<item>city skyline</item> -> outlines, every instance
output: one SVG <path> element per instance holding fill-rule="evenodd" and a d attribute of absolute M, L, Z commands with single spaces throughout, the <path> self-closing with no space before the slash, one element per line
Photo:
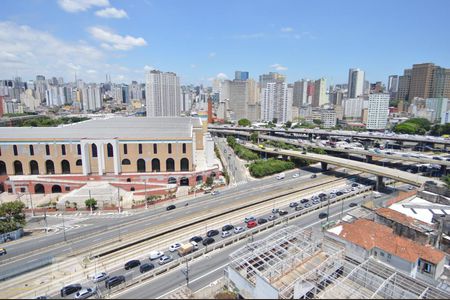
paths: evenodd
<path fill-rule="evenodd" d="M 25 80 L 34 79 L 36 75 L 63 77 L 71 82 L 77 76 L 88 82 L 104 81 L 106 73 L 110 75 L 113 82 L 145 81 L 145 72 L 153 68 L 163 71 L 176 72 L 180 77 L 181 84 L 211 84 L 212 78 L 220 76 L 232 79 L 235 70 L 249 71 L 251 79 L 271 71 L 285 74 L 289 83 L 304 78 L 317 79 L 323 77 L 327 78 L 327 84 L 347 83 L 347 73 L 349 68 L 359 68 L 365 71 L 368 81 L 387 81 L 388 75 L 399 74 L 413 63 L 432 62 L 438 65 L 446 65 L 450 58 L 449 43 L 440 37 L 445 35 L 445 14 L 447 2 L 402 1 L 378 3 L 382 10 L 374 11 L 370 4 L 351 1 L 340 3 L 325 1 L 311 3 L 284 1 L 267 10 L 269 2 L 243 3 L 234 1 L 225 3 L 212 3 L 197 1 L 194 5 L 180 1 L 164 2 L 150 1 L 134 2 L 99 0 L 80 1 L 64 0 L 45 1 L 43 0 L 6 2 L 0 16 L 0 76 L 5 79 L 20 76 Z M 421 17 L 422 22 L 411 22 L 406 26 L 399 26 L 399 21 L 404 14 L 411 20 Z M 425 55 L 428 45 L 438 40 L 440 47 L 435 47 L 432 54 Z M 339 22 L 322 14 L 323 10 L 333 11 L 339 18 Z M 410 43 L 420 36 L 421 44 Z M 363 14 L 364 22 L 357 21 Z M 426 7 L 428 14 L 421 13 Z"/>

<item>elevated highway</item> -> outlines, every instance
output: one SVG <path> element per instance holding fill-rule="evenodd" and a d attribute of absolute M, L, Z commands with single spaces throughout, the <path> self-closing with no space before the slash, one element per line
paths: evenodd
<path fill-rule="evenodd" d="M 385 177 L 398 181 L 417 186 L 421 186 L 428 181 L 432 181 L 439 185 L 444 184 L 441 181 L 403 171 L 375 165 L 332 156 L 313 153 L 303 153 L 299 151 L 286 150 L 269 148 L 262 149 L 255 145 L 247 143 L 242 146 L 252 150 L 293 157 L 296 157 L 317 162 L 321 162 L 323 170 L 326 170 L 328 165 L 329 164 L 376 175 L 378 177 L 377 184 L 377 190 L 383 185 L 383 177 Z"/>

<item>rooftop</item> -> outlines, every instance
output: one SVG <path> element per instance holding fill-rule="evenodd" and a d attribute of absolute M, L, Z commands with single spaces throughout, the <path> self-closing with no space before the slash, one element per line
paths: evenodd
<path fill-rule="evenodd" d="M 445 258 L 445 254 L 441 251 L 434 248 L 428 245 L 422 245 L 411 240 L 395 235 L 390 227 L 365 219 L 360 219 L 350 224 L 344 222 L 341 226 L 341 230 L 334 229 L 331 233 L 335 234 L 342 238 L 355 244 L 367 250 L 371 250 L 375 247 L 401 258 L 410 262 L 415 262 L 420 258 L 433 263 L 437 264 Z"/>
<path fill-rule="evenodd" d="M 115 117 L 111 118 L 92 120 L 56 127 L 0 127 L 0 140 L 46 139 L 57 140 L 103 139 L 112 139 L 116 138 L 129 140 L 138 139 L 155 139 L 159 140 L 170 139 L 192 139 L 192 127 L 201 128 L 202 124 L 199 118 L 183 117 L 155 117 L 151 118 L 141 117 Z"/>
<path fill-rule="evenodd" d="M 433 230 L 433 229 L 430 225 L 425 222 L 421 221 L 402 213 L 392 209 L 388 208 L 380 208 L 375 211 L 377 215 L 384 217 L 388 219 L 404 225 L 408 227 L 413 228 L 419 231 L 424 232 L 428 232 Z"/>

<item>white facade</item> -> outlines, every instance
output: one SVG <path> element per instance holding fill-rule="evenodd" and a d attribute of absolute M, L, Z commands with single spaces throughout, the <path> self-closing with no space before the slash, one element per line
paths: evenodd
<path fill-rule="evenodd" d="M 432 121 L 430 122 L 440 121 L 441 124 L 445 124 L 448 123 L 448 113 L 449 107 L 448 102 L 448 98 L 428 98 L 427 100 L 426 98 L 425 108 L 433 111 L 432 118 L 431 116 Z"/>
<path fill-rule="evenodd" d="M 261 101 L 261 120 L 266 122 L 271 121 L 274 119 L 277 119 L 277 123 L 284 123 L 291 120 L 287 119 L 289 115 L 288 112 L 292 107 L 292 97 L 290 104 L 288 99 L 287 84 L 279 81 L 280 82 L 273 82 L 267 83 L 267 87 L 263 89 Z"/>
<path fill-rule="evenodd" d="M 351 99 L 347 99 L 343 101 L 344 111 L 344 117 L 347 118 L 361 118 L 362 116 L 363 103 L 363 99 L 359 98 L 353 98 Z"/>
<path fill-rule="evenodd" d="M 90 84 L 84 86 L 81 91 L 82 97 L 82 109 L 85 111 L 94 111 L 101 108 L 102 106 L 102 101 L 100 93 L 100 87 L 96 84 Z"/>
<path fill-rule="evenodd" d="M 27 89 L 22 93 L 20 95 L 20 101 L 31 111 L 35 111 L 36 107 L 37 107 L 40 105 L 40 101 L 37 99 L 33 97 L 33 92 L 31 89 Z"/>
<path fill-rule="evenodd" d="M 325 110 L 321 110 L 321 118 L 322 126 L 325 128 L 331 128 L 336 126 L 337 118 L 336 113 L 334 110 L 330 109 L 323 109 Z"/>
<path fill-rule="evenodd" d="M 350 69 L 349 71 L 348 88 L 348 98 L 355 98 L 364 94 L 364 87 L 365 75 L 364 71 L 361 70 L 357 68 L 355 69 Z"/>
<path fill-rule="evenodd" d="M 377 93 L 373 94 L 370 94 L 369 97 L 368 118 L 366 126 L 367 129 L 382 130 L 386 128 L 389 111 L 389 105 L 390 95 L 383 93 Z"/>
<path fill-rule="evenodd" d="M 147 72 L 146 85 L 146 108 L 148 117 L 163 116 L 179 116 L 181 112 L 180 105 L 181 101 L 179 77 L 175 73 L 169 72 L 162 72 L 155 70 Z"/>
<path fill-rule="evenodd" d="M 315 81 L 314 95 L 313 100 L 312 106 L 315 107 L 319 107 L 325 104 L 328 104 L 328 97 L 326 93 L 327 88 L 326 85 L 326 78 L 322 78 Z"/>

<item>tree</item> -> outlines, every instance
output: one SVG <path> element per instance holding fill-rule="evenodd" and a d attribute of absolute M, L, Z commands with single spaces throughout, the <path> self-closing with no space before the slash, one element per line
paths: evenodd
<path fill-rule="evenodd" d="M 288 128 L 288 129 L 292 127 L 292 122 L 291 121 L 287 121 L 285 124 L 285 127 Z"/>
<path fill-rule="evenodd" d="M 322 121 L 317 119 L 315 119 L 314 118 L 313 123 L 317 125 L 321 125 L 322 123 Z"/>
<path fill-rule="evenodd" d="M 93 210 L 97 209 L 96 208 L 97 202 L 94 198 L 90 198 L 86 200 L 85 199 L 85 203 L 86 207 L 91 208 Z"/>
<path fill-rule="evenodd" d="M 445 175 L 447 176 L 444 176 L 441 178 L 446 185 L 448 189 L 449 187 L 450 189 L 450 175 Z"/>
<path fill-rule="evenodd" d="M 238 125 L 241 126 L 247 127 L 251 126 L 251 121 L 245 118 L 242 118 L 244 119 L 240 119 L 238 122 Z"/>
<path fill-rule="evenodd" d="M 207 186 L 211 186 L 212 185 L 214 180 L 213 177 L 209 176 L 208 176 L 205 183 Z"/>
<path fill-rule="evenodd" d="M 256 144 L 258 142 L 258 138 L 259 136 L 257 132 L 253 132 L 250 137 L 251 141 Z"/>
<path fill-rule="evenodd" d="M 25 204 L 20 201 L 13 201 L 11 202 L 7 202 L 0 205 L 0 233 L 3 233 L 13 231 L 25 225 L 26 223 L 24 210 Z"/>

